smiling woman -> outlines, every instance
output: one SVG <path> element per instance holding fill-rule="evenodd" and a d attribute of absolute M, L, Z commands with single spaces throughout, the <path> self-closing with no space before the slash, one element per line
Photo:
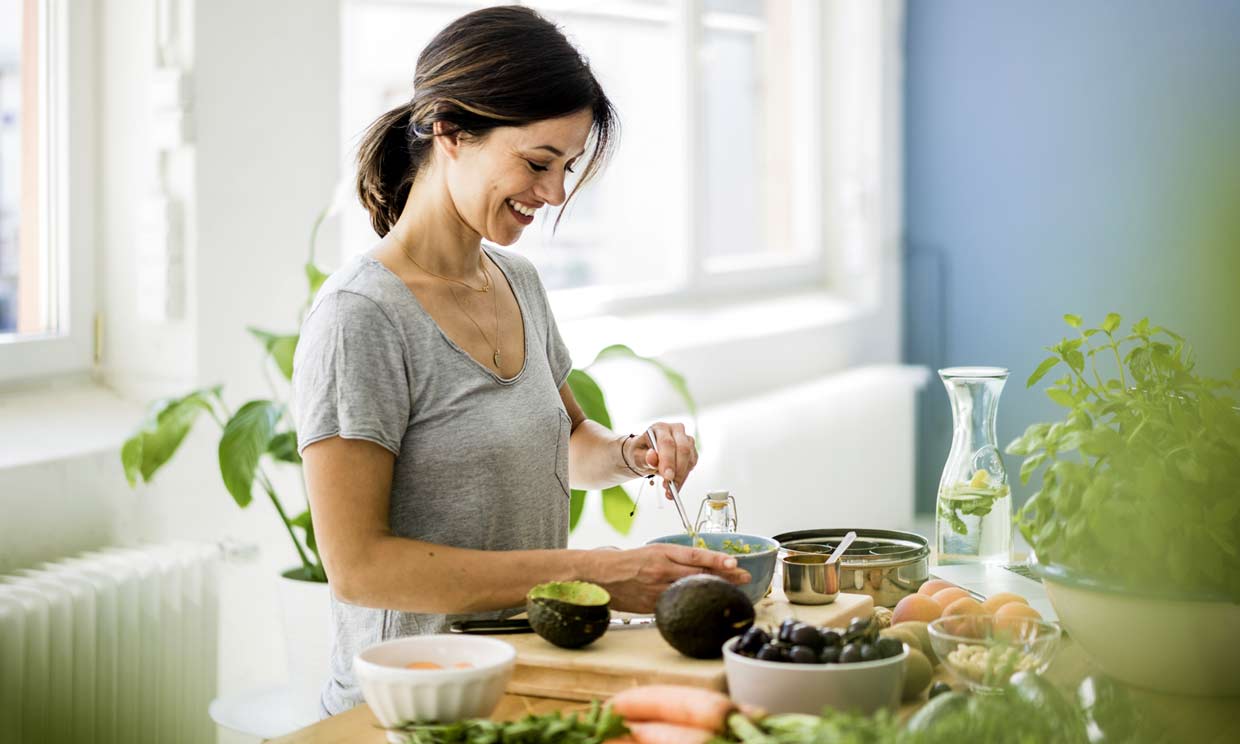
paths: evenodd
<path fill-rule="evenodd" d="M 358 152 L 358 194 L 380 239 L 370 250 L 331 274 L 305 319 L 294 359 L 294 407 L 317 543 L 332 591 L 335 635 L 330 678 L 322 698 L 324 712 L 337 713 L 361 699 L 352 668 L 353 654 L 382 639 L 441 632 L 458 619 L 499 619 L 520 610 L 531 587 L 550 581 L 590 581 L 605 587 L 616 609 L 649 613 L 660 592 L 681 576 L 711 571 L 739 583 L 749 579 L 732 556 L 684 546 L 650 545 L 631 550 L 566 551 L 571 488 L 603 489 L 638 476 L 656 474 L 681 485 L 698 460 L 695 443 L 680 424 L 653 423 L 657 449 L 645 438 L 619 436 L 585 417 L 566 380 L 572 365 L 538 274 L 528 260 L 509 249 L 539 210 L 567 203 L 566 176 L 584 159 L 573 193 L 599 172 L 615 140 L 616 120 L 612 106 L 584 59 L 555 26 L 528 8 L 510 6 L 483 9 L 458 18 L 432 39 L 418 59 L 412 99 L 379 117 L 367 131 Z"/>

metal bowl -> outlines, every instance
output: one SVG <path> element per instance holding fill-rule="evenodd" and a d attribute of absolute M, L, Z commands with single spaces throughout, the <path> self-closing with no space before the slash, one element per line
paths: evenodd
<path fill-rule="evenodd" d="M 785 596 L 792 604 L 809 605 L 820 605 L 834 602 L 839 592 L 839 563 L 827 564 L 829 556 L 824 554 L 802 553 L 790 553 L 779 558 L 782 571 L 782 584 Z"/>
<path fill-rule="evenodd" d="M 911 532 L 873 529 L 854 529 L 858 537 L 839 559 L 839 591 L 866 594 L 872 597 L 876 606 L 893 607 L 900 599 L 916 592 L 929 576 L 929 544 L 926 538 Z M 780 543 L 780 556 L 831 553 L 850 528 L 793 531 L 776 535 L 774 539 Z"/>

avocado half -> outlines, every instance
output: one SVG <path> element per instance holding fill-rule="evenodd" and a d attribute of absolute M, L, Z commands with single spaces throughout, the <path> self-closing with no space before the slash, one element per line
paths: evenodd
<path fill-rule="evenodd" d="M 679 579 L 661 594 L 656 603 L 656 625 L 663 638 L 675 649 L 686 656 L 702 659 L 717 658 L 722 655 L 722 646 L 730 638 L 743 632 L 754 623 L 755 613 L 753 605 L 741 589 L 720 577 L 707 574 L 698 574 Z"/>
<path fill-rule="evenodd" d="M 530 625 L 537 634 L 549 642 L 560 647 L 572 649 L 584 647 L 603 635 L 607 629 L 610 621 L 610 594 L 600 586 L 588 582 L 572 581 L 568 582 L 550 582 L 535 586 L 527 594 L 526 606 Z"/>

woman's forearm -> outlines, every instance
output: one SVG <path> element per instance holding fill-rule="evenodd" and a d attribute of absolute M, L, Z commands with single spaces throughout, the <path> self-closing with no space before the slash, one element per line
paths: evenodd
<path fill-rule="evenodd" d="M 569 471 L 572 488 L 588 490 L 598 490 L 619 484 L 639 476 L 626 465 L 622 451 L 627 435 L 618 435 L 595 421 L 585 420 L 573 430 L 569 444 Z"/>
<path fill-rule="evenodd" d="M 333 590 L 338 598 L 351 604 L 409 612 L 443 614 L 480 612 L 523 606 L 528 589 L 538 584 L 549 581 L 586 580 L 607 581 L 606 572 L 596 551 L 567 550 L 482 551 L 452 547 L 389 535 L 373 540 L 364 554 L 356 556 L 345 565 L 339 565 L 329 577 Z"/>

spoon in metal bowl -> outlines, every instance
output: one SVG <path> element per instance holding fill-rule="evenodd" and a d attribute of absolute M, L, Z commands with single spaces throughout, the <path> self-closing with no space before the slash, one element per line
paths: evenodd
<path fill-rule="evenodd" d="M 855 531 L 849 531 L 842 539 L 830 556 L 826 562 L 827 565 L 835 564 L 839 558 L 843 555 L 846 550 L 852 543 L 856 539 L 857 535 Z"/>

